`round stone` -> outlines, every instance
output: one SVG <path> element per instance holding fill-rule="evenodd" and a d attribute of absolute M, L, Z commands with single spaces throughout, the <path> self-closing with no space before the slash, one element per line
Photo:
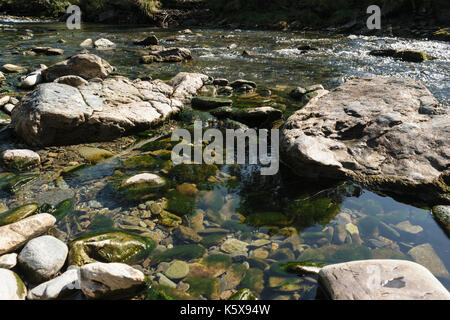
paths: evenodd
<path fill-rule="evenodd" d="M 182 279 L 186 277 L 189 272 L 189 266 L 186 262 L 182 261 L 174 261 L 168 268 L 165 272 L 165 274 L 169 279 L 176 280 Z"/>

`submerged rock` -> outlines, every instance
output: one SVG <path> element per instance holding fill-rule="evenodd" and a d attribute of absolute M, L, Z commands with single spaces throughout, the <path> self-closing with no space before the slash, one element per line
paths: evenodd
<path fill-rule="evenodd" d="M 426 243 L 415 247 L 409 250 L 408 254 L 413 257 L 414 261 L 424 266 L 436 276 L 442 277 L 450 279 L 450 275 L 444 264 L 437 254 L 433 248 L 429 243 Z"/>
<path fill-rule="evenodd" d="M 187 73 L 182 73 L 173 78 L 169 85 L 159 80 L 150 81 L 132 80 L 120 76 L 108 78 L 102 82 L 91 80 L 88 85 L 82 85 L 77 88 L 58 83 L 46 83 L 41 85 L 22 99 L 21 103 L 14 108 L 12 114 L 12 121 L 16 133 L 29 144 L 43 146 L 72 144 L 89 141 L 107 141 L 134 132 L 146 130 L 155 125 L 182 108 L 182 100 L 195 95 L 208 79 L 206 75 Z M 55 71 L 55 78 L 62 76 L 64 72 Z M 96 73 L 94 68 L 89 72 Z"/>
<path fill-rule="evenodd" d="M 10 270 L 0 268 L 0 300 L 25 300 L 27 293 L 27 289 L 23 282 L 16 273 Z"/>
<path fill-rule="evenodd" d="M 42 236 L 29 241 L 21 251 L 18 257 L 19 266 L 30 282 L 39 283 L 50 279 L 54 275 L 59 272 L 65 263 L 68 253 L 68 249 L 65 243 L 51 236 Z"/>
<path fill-rule="evenodd" d="M 22 246 L 30 240 L 45 233 L 55 224 L 56 220 L 52 215 L 45 213 L 31 216 L 17 222 L 0 227 L 0 255 L 14 251 Z"/>
<path fill-rule="evenodd" d="M 154 35 L 153 35 L 146 37 L 147 38 L 141 40 L 137 40 L 133 41 L 133 44 L 138 45 L 146 46 L 151 45 L 158 45 L 158 38 Z"/>
<path fill-rule="evenodd" d="M 62 55 L 64 54 L 64 50 L 63 49 L 47 47 L 41 47 L 35 46 L 30 49 L 30 50 L 35 53 L 37 54 L 41 54 L 49 56 L 56 55 Z"/>
<path fill-rule="evenodd" d="M 139 290 L 144 288 L 145 280 L 145 275 L 140 271 L 122 263 L 92 263 L 84 266 L 79 269 L 79 277 L 80 287 L 85 296 L 92 299 L 105 298 L 117 298 L 131 296 L 139 292 Z"/>
<path fill-rule="evenodd" d="M 437 300 L 446 300 L 450 299 L 450 294 L 440 282 L 424 267 L 420 265 L 409 261 L 399 260 L 367 260 L 363 261 L 356 261 L 326 266 L 319 271 L 319 282 L 329 298 L 336 300 Z"/>
<path fill-rule="evenodd" d="M 420 108 L 425 102 L 437 108 L 438 102 L 423 85 L 413 80 L 377 77 L 372 79 L 360 79 L 350 80 L 328 94 L 312 101 L 288 119 L 281 129 L 281 142 L 280 149 L 283 160 L 301 174 L 314 178 L 323 177 L 334 179 L 349 178 L 374 188 L 397 194 L 414 194 L 417 199 L 434 202 L 441 198 L 450 203 L 450 195 L 448 191 L 449 171 L 450 160 L 443 151 L 450 140 L 450 133 L 448 125 L 448 113 L 436 115 L 420 114 Z"/>
<path fill-rule="evenodd" d="M 111 262 L 136 263 L 146 258 L 153 250 L 157 244 L 151 239 L 127 232 L 119 231 L 112 231 L 105 233 L 100 233 L 89 235 L 73 240 L 69 245 L 70 250 L 69 255 L 69 264 L 81 266 L 88 263 L 92 263 L 97 261 L 106 262 Z"/>
<path fill-rule="evenodd" d="M 40 165 L 40 156 L 35 152 L 31 150 L 23 149 L 11 149 L 5 151 L 1 154 L 1 158 L 6 167 L 12 169 L 17 170 L 21 170 L 33 168 Z"/>

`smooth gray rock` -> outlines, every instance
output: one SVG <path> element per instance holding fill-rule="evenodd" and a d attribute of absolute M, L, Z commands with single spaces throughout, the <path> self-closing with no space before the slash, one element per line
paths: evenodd
<path fill-rule="evenodd" d="M 450 294 L 445 288 L 433 275 L 428 269 L 416 263 L 403 260 L 364 260 L 330 265 L 323 268 L 319 271 L 319 283 L 329 297 L 334 300 L 450 300 Z"/>
<path fill-rule="evenodd" d="M 10 253 L 12 254 L 7 254 L 0 256 L 0 268 L 9 269 L 11 269 L 15 267 L 17 263 L 17 254 L 15 253 Z"/>
<path fill-rule="evenodd" d="M 429 243 L 425 243 L 415 247 L 408 251 L 408 254 L 413 257 L 414 261 L 424 266 L 429 270 L 436 276 L 445 278 L 450 279 L 450 275 L 448 271 L 443 262 L 437 254 L 433 247 Z"/>
<path fill-rule="evenodd" d="M 49 281 L 43 283 L 34 288 L 28 292 L 27 299 L 32 300 L 50 300 L 59 298 L 74 291 L 80 289 L 78 274 L 78 267 L 72 267 L 61 275 Z"/>
<path fill-rule="evenodd" d="M 77 54 L 64 61 L 57 63 L 42 71 L 42 76 L 46 81 L 50 82 L 62 76 L 73 75 L 79 76 L 87 80 L 94 78 L 104 78 L 111 73 L 114 69 L 109 63 L 98 56 L 91 54 Z"/>
<path fill-rule="evenodd" d="M 59 272 L 64 265 L 68 254 L 68 248 L 65 243 L 51 236 L 46 235 L 34 239 L 28 242 L 19 254 L 18 259 L 19 266 L 30 282 L 37 283 L 48 280 L 58 272 Z"/>
<path fill-rule="evenodd" d="M 87 298 L 96 299 L 96 298 L 117 297 L 131 295 L 144 285 L 145 281 L 145 277 L 142 272 L 125 264 L 119 263 L 92 263 L 82 266 L 79 270 L 79 279 L 81 289 Z"/>
<path fill-rule="evenodd" d="M 183 107 L 181 100 L 188 99 L 200 89 L 208 79 L 206 75 L 191 73 L 183 73 L 176 76 L 169 85 L 159 80 L 149 81 L 136 80 L 132 81 L 122 76 L 112 77 L 105 80 L 93 79 L 86 85 L 82 85 L 76 88 L 65 84 L 55 83 L 48 83 L 40 85 L 32 92 L 26 95 L 14 109 L 11 117 L 16 133 L 29 144 L 38 146 L 63 145 L 97 141 L 107 141 L 131 133 L 146 130 L 157 124 Z"/>
<path fill-rule="evenodd" d="M 448 123 L 449 113 L 432 115 L 419 113 L 419 109 L 425 100 L 429 106 L 431 100 L 437 109 L 438 102 L 424 85 L 411 79 L 401 79 L 384 77 L 369 79 L 358 79 L 350 80 L 324 96 L 315 97 L 303 108 L 290 117 L 281 128 L 281 155 L 284 162 L 293 168 L 300 175 L 313 178 L 322 177 L 336 179 L 351 179 L 373 188 L 400 195 L 414 194 L 414 198 L 435 203 L 441 200 L 441 204 L 450 203 L 450 194 L 448 187 L 450 176 L 450 127 Z"/>
<path fill-rule="evenodd" d="M 56 222 L 56 218 L 48 213 L 43 213 L 41 214 L 34 215 L 11 224 L 0 227 L 0 255 L 14 251 L 22 246 L 30 240 L 43 234 L 49 230 Z"/>
<path fill-rule="evenodd" d="M 0 300 L 24 300 L 27 295 L 27 289 L 22 281 L 16 273 L 10 270 L 0 268 Z"/>

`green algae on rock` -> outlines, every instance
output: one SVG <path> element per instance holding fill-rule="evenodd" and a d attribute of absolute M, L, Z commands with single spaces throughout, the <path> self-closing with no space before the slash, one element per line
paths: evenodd
<path fill-rule="evenodd" d="M 1 226 L 13 223 L 32 215 L 35 214 L 38 209 L 38 204 L 32 203 L 34 204 L 28 204 L 8 210 L 8 211 L 0 213 L 0 226 Z"/>
<path fill-rule="evenodd" d="M 165 211 L 163 210 L 160 214 L 160 216 L 159 223 L 168 227 L 175 227 L 179 226 L 182 222 L 182 218 L 178 216 L 167 211 Z"/>
<path fill-rule="evenodd" d="M 169 171 L 169 175 L 178 182 L 182 183 L 186 182 L 195 183 L 205 182 L 209 177 L 217 174 L 219 170 L 216 165 L 210 164 L 180 164 L 175 166 Z"/>
<path fill-rule="evenodd" d="M 311 248 L 307 249 L 300 255 L 299 260 L 312 261 L 316 263 L 328 263 L 326 264 L 338 263 L 356 260 L 364 260 L 369 259 L 373 256 L 369 248 L 361 245 L 353 244 L 346 244 L 341 246 L 335 245 L 330 245 L 322 247 L 315 249 Z"/>
<path fill-rule="evenodd" d="M 54 211 L 50 212 L 53 216 L 55 216 L 58 221 L 70 214 L 73 213 L 75 208 L 74 199 L 67 199 L 62 201 L 55 206 Z"/>
<path fill-rule="evenodd" d="M 254 268 L 249 268 L 251 269 L 246 270 L 244 277 L 242 281 L 239 286 L 242 290 L 242 288 L 247 288 L 253 292 L 258 296 L 259 296 L 264 288 L 264 274 L 262 270 Z"/>
<path fill-rule="evenodd" d="M 215 278 L 199 277 L 192 277 L 190 278 L 185 278 L 183 281 L 191 286 L 188 291 L 191 295 L 198 297 L 203 296 L 209 299 L 215 300 L 219 299 L 220 283 L 219 279 Z"/>
<path fill-rule="evenodd" d="M 174 248 L 163 251 L 164 252 L 156 253 L 151 256 L 151 263 L 154 264 L 171 261 L 176 259 L 179 260 L 187 261 L 200 258 L 206 253 L 206 249 L 200 245 L 197 244 L 193 245 L 183 245 L 175 246 Z"/>
<path fill-rule="evenodd" d="M 188 294 L 180 290 L 166 286 L 162 285 L 152 285 L 147 291 L 145 297 L 146 300 L 194 300 L 195 298 Z"/>
<path fill-rule="evenodd" d="M 40 175 L 36 174 L 21 174 L 17 175 L 11 174 L 0 178 L 0 189 L 4 191 L 9 193 L 14 194 L 21 190 L 25 185 L 34 180 Z"/>
<path fill-rule="evenodd" d="M 228 300 L 258 300 L 256 296 L 250 290 L 246 288 L 245 288 L 238 291 L 229 298 Z"/>
<path fill-rule="evenodd" d="M 130 264 L 134 264 L 148 257 L 156 246 L 156 242 L 151 239 L 127 232 L 113 230 L 109 232 L 97 233 L 86 235 L 72 241 L 69 245 L 69 264 L 81 266 L 85 264 L 96 262 L 120 262 Z"/>
<path fill-rule="evenodd" d="M 179 191 L 173 190 L 166 194 L 167 201 L 167 210 L 181 216 L 186 215 L 192 215 L 194 211 L 196 202 L 194 198 L 186 195 L 181 194 Z"/>

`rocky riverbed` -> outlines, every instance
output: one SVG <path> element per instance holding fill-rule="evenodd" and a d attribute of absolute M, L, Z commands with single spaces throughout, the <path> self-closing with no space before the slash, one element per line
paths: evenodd
<path fill-rule="evenodd" d="M 96 299 L 113 298 L 158 299 L 274 299 L 292 300 L 322 298 L 347 299 L 343 291 L 354 290 L 354 298 L 380 298 L 379 290 L 360 297 L 357 285 L 342 290 L 345 281 L 330 281 L 334 274 L 345 280 L 347 268 L 361 274 L 361 268 L 382 268 L 383 280 L 405 276 L 404 283 L 383 283 L 382 293 L 389 298 L 432 298 L 448 299 L 450 258 L 448 250 L 449 211 L 448 78 L 449 65 L 448 46 L 445 42 L 367 37 L 323 38 L 319 35 L 199 30 L 162 31 L 134 28 L 103 29 L 96 25 L 73 35 L 59 25 L 48 24 L 2 25 L 0 65 L 2 69 L 0 128 L 0 279 L 0 297 L 7 299 Z M 169 138 L 175 127 L 191 130 L 194 120 L 201 120 L 205 128 L 281 128 L 282 165 L 277 176 L 260 176 L 260 165 L 173 165 L 170 156 L 175 143 Z M 369 55 L 370 51 L 389 47 L 413 53 L 398 56 L 416 57 L 419 51 L 426 52 L 423 62 Z M 362 264 L 339 265 L 356 260 L 368 260 Z M 318 272 L 303 272 L 307 268 L 323 268 Z M 390 259 L 384 265 L 379 259 Z"/>

